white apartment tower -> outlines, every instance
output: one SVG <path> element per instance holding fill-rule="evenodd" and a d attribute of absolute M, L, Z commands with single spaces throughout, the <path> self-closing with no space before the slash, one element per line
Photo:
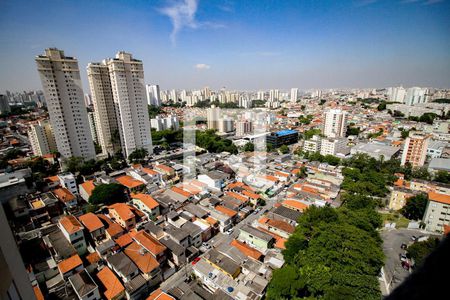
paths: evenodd
<path fill-rule="evenodd" d="M 330 109 L 325 112 L 324 128 L 323 132 L 326 137 L 337 138 L 341 137 L 345 137 L 346 127 L 346 112 L 339 109 Z"/>
<path fill-rule="evenodd" d="M 146 85 L 146 89 L 147 101 L 148 105 L 159 106 L 161 106 L 161 100 L 160 89 L 159 85 Z"/>
<path fill-rule="evenodd" d="M 207 125 L 208 129 L 219 129 L 219 120 L 221 117 L 221 112 L 220 108 L 216 107 L 214 106 L 216 105 L 212 105 L 211 108 L 207 109 Z"/>
<path fill-rule="evenodd" d="M 292 103 L 296 103 L 296 102 L 298 98 L 298 88 L 292 88 L 290 94 L 290 100 Z"/>
<path fill-rule="evenodd" d="M 113 155 L 116 151 L 120 149 L 120 140 L 118 137 L 118 126 L 110 77 L 106 61 L 101 62 L 103 63 L 89 63 L 87 67 L 87 71 L 94 111 L 95 126 L 98 142 L 102 149 L 103 154 L 109 154 Z"/>
<path fill-rule="evenodd" d="M 37 68 L 40 76 L 52 126 L 56 142 L 57 148 L 63 158 L 68 158 L 73 156 L 91 159 L 95 159 L 95 150 L 90 131 L 84 99 L 77 59 L 72 57 L 66 57 L 63 51 L 55 48 L 50 48 L 45 50 L 45 54 L 36 57 Z"/>
<path fill-rule="evenodd" d="M 106 60 L 106 64 L 109 72 L 115 108 L 123 154 L 127 157 L 135 150 L 141 148 L 146 149 L 149 153 L 153 152 L 149 118 L 147 106 L 143 66 L 142 61 L 133 58 L 131 54 L 122 51 L 117 53 L 115 58 Z"/>
<path fill-rule="evenodd" d="M 42 156 L 50 153 L 57 150 L 56 143 L 50 123 L 46 120 L 42 120 L 37 123 L 31 125 L 28 134 L 32 150 L 34 155 L 38 156 Z"/>

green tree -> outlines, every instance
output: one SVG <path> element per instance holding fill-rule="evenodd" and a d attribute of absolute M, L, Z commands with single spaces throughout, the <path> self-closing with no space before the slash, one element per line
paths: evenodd
<path fill-rule="evenodd" d="M 387 105 L 385 104 L 387 104 L 386 101 L 382 101 L 377 107 L 378 112 L 379 111 L 381 111 L 385 110 Z"/>
<path fill-rule="evenodd" d="M 438 238 L 429 238 L 428 240 L 419 242 L 416 242 L 408 247 L 407 250 L 407 256 L 413 259 L 415 263 L 415 266 L 418 267 L 422 265 L 427 256 L 437 248 L 440 242 Z"/>
<path fill-rule="evenodd" d="M 152 105 L 148 105 L 148 111 L 149 117 L 150 119 L 154 118 L 161 113 L 161 108 L 157 106 Z"/>
<path fill-rule="evenodd" d="M 437 172 L 434 178 L 434 182 L 435 181 L 443 183 L 448 184 L 450 183 L 450 172 L 444 171 L 445 170 L 441 170 Z"/>
<path fill-rule="evenodd" d="M 127 191 L 126 187 L 120 184 L 114 183 L 108 184 L 103 184 L 96 186 L 92 192 L 91 196 L 89 198 L 89 203 L 96 205 L 105 204 L 103 205 L 108 205 L 120 202 L 126 202 L 128 199 Z"/>
<path fill-rule="evenodd" d="M 84 161 L 85 160 L 81 157 L 77 157 L 73 156 L 65 160 L 65 171 L 73 173 L 75 173 L 79 171 Z"/>
<path fill-rule="evenodd" d="M 420 220 L 422 219 L 425 212 L 428 201 L 428 196 L 425 194 L 418 194 L 418 195 L 408 198 L 405 205 L 401 210 L 401 213 L 407 218 L 411 220 Z"/>
<path fill-rule="evenodd" d="M 243 150 L 243 151 L 248 152 L 253 152 L 254 150 L 254 144 L 250 142 L 248 142 L 248 143 L 244 145 Z"/>
<path fill-rule="evenodd" d="M 285 154 L 289 153 L 289 147 L 287 145 L 283 145 L 279 147 L 279 151 L 283 154 Z"/>
<path fill-rule="evenodd" d="M 148 150 L 143 148 L 139 148 L 133 151 L 133 152 L 129 154 L 128 159 L 133 162 L 141 162 L 148 154 Z"/>
<path fill-rule="evenodd" d="M 273 271 L 273 278 L 271 281 L 266 295 L 267 299 L 292 299 L 296 297 L 301 290 L 305 288 L 305 282 L 304 280 L 298 271 L 298 269 L 290 265 L 286 265 L 279 269 Z"/>

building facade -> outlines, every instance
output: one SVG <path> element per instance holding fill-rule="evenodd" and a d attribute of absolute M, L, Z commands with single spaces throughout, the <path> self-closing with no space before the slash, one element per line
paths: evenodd
<path fill-rule="evenodd" d="M 401 162 L 402 166 L 409 162 L 413 167 L 420 167 L 424 165 L 426 158 L 429 139 L 429 136 L 421 134 L 415 133 L 409 136 L 406 140 L 404 145 Z"/>
<path fill-rule="evenodd" d="M 50 117 L 50 121 L 53 129 L 58 150 L 62 157 L 67 158 L 74 156 L 89 159 L 95 158 L 95 151 L 94 146 L 90 132 L 86 108 L 84 104 L 84 96 L 77 59 L 72 57 L 65 56 L 64 51 L 54 48 L 45 49 L 45 54 L 36 57 L 37 68 L 40 76 Z"/>
<path fill-rule="evenodd" d="M 32 124 L 28 132 L 28 136 L 30 141 L 31 147 L 34 155 L 38 156 L 42 156 L 58 150 L 57 149 L 56 143 L 52 128 L 48 120 L 41 120 L 36 124 Z"/>
<path fill-rule="evenodd" d="M 339 109 L 331 109 L 325 112 L 325 116 L 323 134 L 327 137 L 336 138 L 345 137 L 346 129 L 346 112 Z"/>

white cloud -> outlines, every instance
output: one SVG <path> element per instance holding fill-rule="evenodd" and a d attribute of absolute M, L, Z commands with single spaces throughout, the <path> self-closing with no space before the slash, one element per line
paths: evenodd
<path fill-rule="evenodd" d="M 209 22 L 200 22 L 196 19 L 196 15 L 198 8 L 199 0 L 176 0 L 170 5 L 159 9 L 160 13 L 170 18 L 173 28 L 171 33 L 170 38 L 173 44 L 175 44 L 178 33 L 185 28 L 196 29 L 202 27 L 218 28 L 222 28 L 225 26 L 217 23 Z"/>
<path fill-rule="evenodd" d="M 211 68 L 211 66 L 207 64 L 201 63 L 197 64 L 194 67 L 199 70 L 206 70 Z"/>

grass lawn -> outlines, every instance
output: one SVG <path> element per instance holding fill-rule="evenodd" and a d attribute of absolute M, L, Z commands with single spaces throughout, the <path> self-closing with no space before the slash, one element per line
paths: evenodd
<path fill-rule="evenodd" d="M 392 223 L 392 222 L 396 223 L 396 228 L 407 228 L 408 224 L 409 224 L 409 220 L 400 214 L 398 213 L 388 213 L 382 212 L 384 213 L 380 213 L 382 218 L 383 224 L 388 223 Z"/>

